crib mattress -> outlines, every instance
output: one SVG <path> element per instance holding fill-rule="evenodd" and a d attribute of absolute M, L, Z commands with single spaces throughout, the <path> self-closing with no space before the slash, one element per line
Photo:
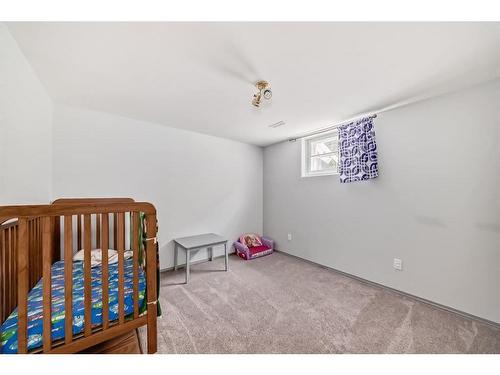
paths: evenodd
<path fill-rule="evenodd" d="M 52 283 L 52 341 L 63 339 L 65 335 L 64 261 L 59 261 L 53 264 L 51 273 Z M 43 301 L 42 278 L 29 293 L 28 298 L 28 351 L 42 346 L 43 320 Z M 84 329 L 84 284 L 83 261 L 73 262 L 73 335 L 80 334 Z M 0 328 L 0 353 L 17 353 L 17 329 L 18 317 L 16 308 Z M 91 321 L 93 327 L 102 325 L 102 288 L 101 284 L 102 266 L 96 266 L 91 269 L 92 283 L 92 308 Z M 118 320 L 118 264 L 109 264 L 109 321 Z M 133 259 L 126 259 L 124 263 L 124 290 L 125 294 L 124 303 L 125 316 L 133 313 Z M 139 266 L 139 309 L 143 306 L 145 298 L 145 279 L 143 271 Z"/>

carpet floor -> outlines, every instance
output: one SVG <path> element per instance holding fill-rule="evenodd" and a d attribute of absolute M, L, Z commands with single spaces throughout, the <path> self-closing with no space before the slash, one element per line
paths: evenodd
<path fill-rule="evenodd" d="M 429 305 L 384 289 L 366 284 L 333 271 L 281 253 L 275 253 L 269 256 L 245 262 L 236 256 L 230 256 L 230 272 L 216 271 L 223 269 L 223 258 L 192 266 L 190 284 L 184 285 L 184 270 L 161 273 L 161 303 L 163 315 L 158 321 L 158 353 L 500 353 L 500 330 L 493 327 Z M 140 336 L 144 349 L 146 329 L 140 329 Z"/>

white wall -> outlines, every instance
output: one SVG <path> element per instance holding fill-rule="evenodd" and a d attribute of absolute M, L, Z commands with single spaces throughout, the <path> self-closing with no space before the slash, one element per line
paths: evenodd
<path fill-rule="evenodd" d="M 52 162 L 51 153 L 52 103 L 40 82 L 9 32 L 6 26 L 0 23 L 0 205 L 11 204 L 46 203 L 50 200 Z"/>
<path fill-rule="evenodd" d="M 213 232 L 229 237 L 230 243 L 243 232 L 262 232 L 262 210 L 263 188 L 262 173 L 263 153 L 261 148 L 233 141 L 99 112 L 73 108 L 56 104 L 54 112 L 54 164 L 53 197 L 131 197 L 139 201 L 148 201 L 154 204 L 158 210 L 161 269 L 173 266 L 173 238 L 209 232 Z M 223 249 L 219 248 L 213 250 L 216 256 L 223 253 Z M 207 256 L 203 250 L 194 260 Z"/>
<path fill-rule="evenodd" d="M 267 147 L 264 152 L 264 233 L 275 239 L 280 250 L 382 284 L 500 323 L 500 299 L 498 295 L 500 274 L 500 80 L 454 94 L 429 100 L 381 114 L 374 120 L 379 151 L 380 178 L 366 182 L 340 184 L 337 176 L 300 178 L 300 142 L 286 142 Z M 391 266 L 395 256 L 403 259 L 404 271 L 396 271 Z M 287 232 L 292 234 L 292 241 L 287 241 Z"/>

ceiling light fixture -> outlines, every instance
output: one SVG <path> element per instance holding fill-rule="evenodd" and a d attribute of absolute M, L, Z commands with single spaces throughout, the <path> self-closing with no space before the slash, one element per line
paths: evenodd
<path fill-rule="evenodd" d="M 262 97 L 263 98 L 269 101 L 272 97 L 272 92 L 269 83 L 266 81 L 261 80 L 256 83 L 255 86 L 259 91 L 256 95 L 255 93 L 253 97 L 252 104 L 256 107 L 260 107 Z"/>

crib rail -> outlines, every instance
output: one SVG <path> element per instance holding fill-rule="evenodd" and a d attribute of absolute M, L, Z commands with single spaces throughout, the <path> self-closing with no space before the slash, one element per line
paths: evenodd
<path fill-rule="evenodd" d="M 130 198 L 61 198 L 52 202 L 52 205 L 71 204 L 80 204 L 103 203 L 132 203 L 135 201 Z M 76 227 L 77 239 L 77 245 L 79 249 L 83 249 L 83 239 L 82 235 L 83 231 L 82 224 L 83 216 L 78 214 Z M 95 230 L 95 244 L 101 244 L 101 218 L 97 214 Z M 113 225 L 113 244 L 117 244 L 118 235 L 117 230 L 117 226 Z M 56 241 L 59 236 L 60 228 L 59 222 L 56 222 L 55 231 Z M 113 213 L 112 218 L 112 223 L 117 223 L 117 213 Z"/>
<path fill-rule="evenodd" d="M 156 211 L 153 205 L 134 201 L 130 199 L 72 199 L 55 201 L 53 205 L 9 206 L 0 207 L 1 282 L 2 302 L 1 318 L 3 323 L 17 303 L 18 311 L 18 353 L 28 353 L 27 327 L 28 323 L 27 308 L 29 290 L 43 277 L 43 346 L 41 350 L 45 353 L 72 353 L 82 350 L 142 325 L 147 325 L 148 353 L 156 353 L 156 282 L 157 260 L 155 243 L 156 233 Z M 102 249 L 103 259 L 107 259 L 111 233 L 114 247 L 118 254 L 118 320 L 109 321 L 109 289 L 108 285 L 109 267 L 106 261 L 102 261 L 102 325 L 91 325 L 92 304 L 91 251 L 94 246 Z M 51 337 L 52 325 L 51 266 L 62 254 L 64 259 L 65 333 L 64 339 L 53 342 Z M 84 291 L 84 331 L 73 336 L 73 294 L 72 256 L 75 248 L 84 250 L 83 275 Z M 133 254 L 133 313 L 125 316 L 124 258 L 125 248 L 125 217 L 132 223 L 130 246 Z M 139 268 L 143 268 L 146 280 L 146 311 L 139 313 Z M 144 246 L 145 256 L 142 263 L 139 262 L 139 218 L 141 213 L 145 214 L 146 241 Z M 15 221 L 4 224 L 8 219 Z"/>

